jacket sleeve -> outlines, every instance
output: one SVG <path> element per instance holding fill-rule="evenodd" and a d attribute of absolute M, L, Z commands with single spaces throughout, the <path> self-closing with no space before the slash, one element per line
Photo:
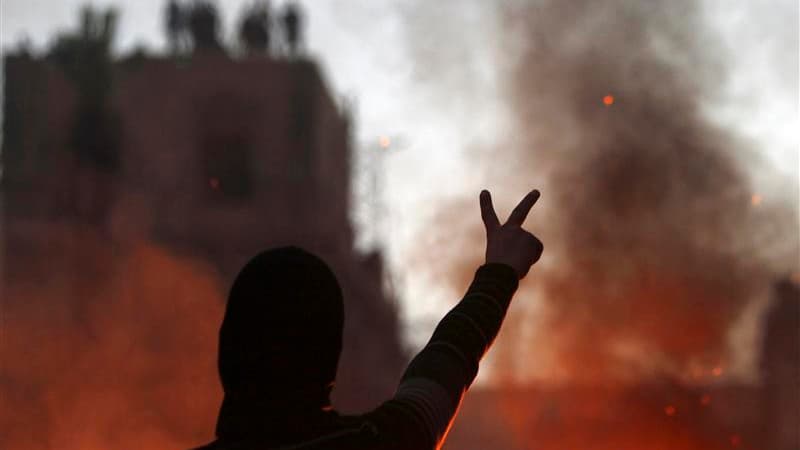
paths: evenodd
<path fill-rule="evenodd" d="M 512 297 L 518 286 L 518 279 L 515 271 L 509 266 L 502 264 L 485 264 L 479 268 L 464 298 L 441 320 L 428 343 L 412 360 L 401 379 L 396 396 L 366 416 L 386 448 L 411 449 L 435 449 L 441 447 L 465 392 L 477 375 L 479 362 L 497 335 Z"/>

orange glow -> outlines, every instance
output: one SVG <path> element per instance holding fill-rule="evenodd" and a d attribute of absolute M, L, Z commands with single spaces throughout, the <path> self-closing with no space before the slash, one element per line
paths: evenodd
<path fill-rule="evenodd" d="M 603 103 L 607 106 L 609 106 L 613 104 L 615 100 L 614 96 L 610 95 L 607 95 L 603 97 Z"/>
<path fill-rule="evenodd" d="M 191 448 L 210 438 L 222 395 L 216 371 L 216 336 L 224 311 L 224 284 L 210 265 L 174 253 L 168 249 L 149 242 L 131 241 L 111 249 L 105 236 L 69 226 L 52 230 L 47 244 L 57 246 L 51 257 L 54 267 L 66 267 L 73 256 L 68 249 L 80 248 L 81 263 L 91 271 L 45 271 L 50 268 L 29 268 L 32 280 L 47 274 L 49 283 L 14 285 L 3 292 L 3 312 L 16 320 L 4 322 L 0 354 L 17 364 L 4 364 L 1 371 L 4 382 L 0 384 L 0 418 L 3 449 L 40 450 L 50 447 L 66 450 L 143 450 Z M 41 314 L 24 306 L 53 304 L 52 299 L 71 298 L 76 281 L 82 286 L 97 286 L 98 273 L 102 274 L 102 288 L 87 294 L 81 325 L 76 325 L 70 304 L 64 301 Z M 16 395 L 15 386 L 5 382 L 10 379 L 26 392 L 37 392 L 35 396 Z M 21 342 L 44 351 L 27 353 Z M 58 374 L 57 382 L 47 382 L 53 375 Z"/>
<path fill-rule="evenodd" d="M 716 377 L 718 377 L 722 375 L 723 374 L 723 370 L 722 367 L 717 366 L 712 369 L 712 374 Z"/>
<path fill-rule="evenodd" d="M 751 204 L 754 206 L 758 206 L 762 203 L 763 199 L 761 195 L 757 194 L 753 194 L 751 198 Z"/>
<path fill-rule="evenodd" d="M 391 139 L 387 136 L 381 136 L 379 139 L 379 144 L 381 148 L 386 149 L 391 145 Z"/>
<path fill-rule="evenodd" d="M 698 380 L 702 379 L 703 378 L 705 374 L 703 368 L 698 366 L 695 366 L 690 369 L 690 375 L 693 379 Z"/>
<path fill-rule="evenodd" d="M 209 186 L 212 188 L 210 189 L 217 190 L 219 187 L 219 182 L 218 178 L 214 177 L 213 177 L 209 179 Z"/>
<path fill-rule="evenodd" d="M 711 401 L 711 397 L 709 394 L 705 394 L 701 396 L 700 401 L 701 405 L 706 406 L 710 405 Z"/>
<path fill-rule="evenodd" d="M 449 443 L 454 448 L 491 448 L 557 450 L 573 449 L 590 450 L 714 450 L 732 449 L 730 437 L 735 433 L 741 437 L 737 448 L 757 449 L 748 443 L 756 440 L 739 428 L 729 428 L 716 417 L 717 411 L 702 410 L 696 403 L 703 392 L 696 393 L 689 387 L 606 385 L 602 387 L 593 386 L 544 388 L 531 386 L 522 390 L 518 387 L 504 389 L 482 398 L 479 403 L 468 404 L 460 413 L 461 424 L 469 423 L 469 432 L 456 421 L 453 438 Z M 492 436 L 492 446 L 474 446 L 476 435 Z M 482 395 L 475 392 L 473 401 Z M 509 433 L 496 432 L 507 429 Z M 652 403 L 660 398 L 661 403 Z M 500 416 L 494 420 L 486 418 Z"/>

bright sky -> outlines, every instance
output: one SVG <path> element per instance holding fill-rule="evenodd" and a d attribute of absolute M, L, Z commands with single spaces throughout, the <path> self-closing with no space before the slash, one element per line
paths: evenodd
<path fill-rule="evenodd" d="M 504 131 L 504 110 L 498 89 L 499 80 L 492 55 L 496 25 L 495 1 L 426 2 L 422 0 L 318 0 L 303 2 L 309 21 L 307 25 L 309 52 L 320 60 L 335 93 L 355 100 L 356 132 L 361 152 L 379 152 L 380 136 L 390 136 L 393 144 L 384 152 L 383 171 L 378 177 L 385 193 L 384 235 L 389 235 L 388 254 L 403 295 L 404 316 L 418 345 L 454 299 L 445 299 L 426 275 L 406 266 L 407 252 L 442 200 L 474 196 L 476 217 L 480 177 L 469 174 L 468 149 L 488 145 Z M 731 48 L 737 48 L 734 74 L 728 81 L 727 96 L 710 108 L 721 123 L 735 126 L 752 139 L 784 177 L 781 182 L 797 198 L 798 149 L 797 8 L 796 0 L 774 0 L 759 2 L 733 2 L 722 0 L 705 0 L 718 28 Z M 0 47 L 7 49 L 27 35 L 36 49 L 41 49 L 57 30 L 75 27 L 78 10 L 86 0 L 3 0 L 0 6 Z M 155 52 L 163 51 L 162 10 L 166 0 L 93 1 L 96 6 L 117 5 L 122 11 L 117 47 L 122 52 L 140 44 Z M 223 15 L 225 40 L 231 41 L 244 0 L 217 0 Z M 426 52 L 445 47 L 443 54 L 453 59 L 452 70 L 432 70 L 424 64 Z M 497 202 L 508 207 L 513 199 Z"/>

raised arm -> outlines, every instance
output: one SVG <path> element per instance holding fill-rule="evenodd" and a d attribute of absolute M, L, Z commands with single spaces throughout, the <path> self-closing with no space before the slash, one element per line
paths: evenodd
<path fill-rule="evenodd" d="M 529 269 L 540 257 L 543 247 L 539 240 L 521 227 L 528 213 L 539 196 L 539 191 L 532 191 L 516 207 L 505 224 L 501 224 L 494 210 L 489 192 L 484 190 L 480 196 L 481 212 L 487 235 L 486 263 L 477 269 L 474 279 L 462 300 L 441 320 L 428 343 L 409 365 L 402 378 L 395 397 L 370 414 L 370 420 L 381 440 L 393 448 L 435 449 L 440 447 L 455 416 L 462 397 L 477 375 L 479 363 L 497 335 L 519 280 L 527 274 Z"/>

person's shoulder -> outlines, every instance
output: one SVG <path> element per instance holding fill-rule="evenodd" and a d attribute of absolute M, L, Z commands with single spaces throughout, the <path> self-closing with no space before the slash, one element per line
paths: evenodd
<path fill-rule="evenodd" d="M 283 450 L 276 448 L 274 449 L 259 442 L 240 441 L 236 442 L 220 440 L 216 440 L 203 446 L 190 449 L 191 450 Z"/>
<path fill-rule="evenodd" d="M 282 450 L 280 449 L 272 449 L 260 443 L 246 442 L 232 442 L 219 440 L 215 440 L 209 444 L 191 449 L 189 450 Z"/>
<path fill-rule="evenodd" d="M 195 447 L 189 450 L 224 450 L 225 448 L 226 447 L 221 447 L 219 441 L 214 440 L 216 441 L 214 441 L 210 443 L 199 447 Z"/>
<path fill-rule="evenodd" d="M 380 443 L 376 429 L 361 416 L 340 416 L 337 420 L 337 426 L 326 433 L 303 441 L 277 447 L 266 444 L 262 441 L 230 442 L 218 440 L 201 447 L 196 448 L 191 450 L 381 450 L 385 449 Z"/>
<path fill-rule="evenodd" d="M 337 418 L 337 426 L 335 430 L 325 435 L 321 436 L 306 443 L 302 446 L 298 446 L 296 450 L 378 450 L 382 448 L 379 444 L 377 429 L 364 416 L 358 415 L 354 416 L 346 415 L 342 415 Z"/>

